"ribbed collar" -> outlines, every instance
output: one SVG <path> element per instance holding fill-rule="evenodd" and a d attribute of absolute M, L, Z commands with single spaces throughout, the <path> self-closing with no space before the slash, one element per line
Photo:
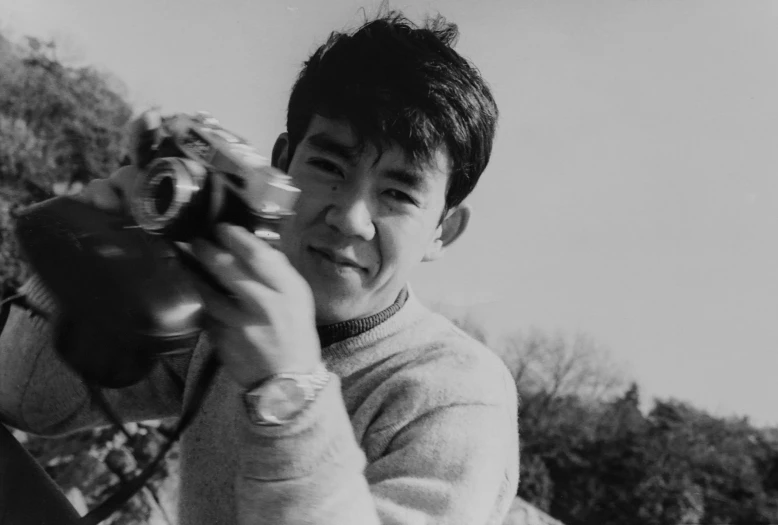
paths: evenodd
<path fill-rule="evenodd" d="M 319 337 L 322 349 L 349 338 L 357 336 L 379 325 L 387 320 L 400 310 L 407 300 L 409 294 L 406 286 L 404 287 L 393 304 L 387 308 L 380 312 L 370 316 L 317 327 Z"/>

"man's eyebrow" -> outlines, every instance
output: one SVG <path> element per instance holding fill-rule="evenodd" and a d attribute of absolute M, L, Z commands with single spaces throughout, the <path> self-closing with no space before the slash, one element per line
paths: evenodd
<path fill-rule="evenodd" d="M 416 170 L 396 169 L 391 169 L 386 171 L 386 176 L 391 179 L 413 189 L 423 189 L 427 184 L 427 178 L 423 174 Z"/>
<path fill-rule="evenodd" d="M 352 164 L 356 162 L 358 155 L 358 148 L 341 142 L 335 139 L 330 135 L 324 132 L 319 132 L 306 138 L 305 141 L 316 149 L 339 157 Z"/>

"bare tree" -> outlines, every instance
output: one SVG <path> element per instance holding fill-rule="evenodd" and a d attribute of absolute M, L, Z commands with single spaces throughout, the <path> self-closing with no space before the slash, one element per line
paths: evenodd
<path fill-rule="evenodd" d="M 546 391 L 551 397 L 567 396 L 574 395 L 586 400 L 599 400 L 614 394 L 620 394 L 625 384 L 624 372 L 614 364 L 607 348 L 595 340 L 591 335 L 584 333 L 569 335 L 560 332 L 550 335 L 534 328 L 527 336 L 517 333 L 510 335 L 506 344 L 511 354 L 515 354 L 520 367 L 517 379 L 522 379 L 530 391 Z"/>
<path fill-rule="evenodd" d="M 480 316 L 476 310 L 433 303 L 432 308 L 448 318 L 461 329 L 490 348 L 502 358 L 513 375 L 521 392 L 545 392 L 552 398 L 575 395 L 587 400 L 598 400 L 622 392 L 628 381 L 623 371 L 613 361 L 608 349 L 589 334 L 579 332 L 571 335 L 561 331 L 551 333 L 532 327 L 525 333 L 518 329 L 501 332 L 488 324 L 488 319 Z"/>

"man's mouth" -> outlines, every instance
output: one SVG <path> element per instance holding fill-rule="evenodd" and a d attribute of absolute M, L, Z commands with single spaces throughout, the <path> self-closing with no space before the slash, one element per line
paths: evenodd
<path fill-rule="evenodd" d="M 332 263 L 344 267 L 348 267 L 365 272 L 366 269 L 360 265 L 350 257 L 325 248 L 309 247 L 311 251 Z"/>

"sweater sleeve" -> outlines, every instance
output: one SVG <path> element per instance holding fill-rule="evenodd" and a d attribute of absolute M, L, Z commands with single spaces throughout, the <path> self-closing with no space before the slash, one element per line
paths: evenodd
<path fill-rule="evenodd" d="M 515 388 L 506 373 L 497 379 L 497 396 L 440 395 L 441 390 L 417 381 L 421 376 L 391 380 L 394 386 L 375 416 L 378 430 L 371 431 L 367 447 L 371 461 L 357 442 L 336 381 L 331 382 L 307 413 L 290 428 L 253 427 L 242 417 L 241 456 L 236 488 L 239 524 L 348 524 L 421 525 L 496 525 L 501 523 L 516 493 L 518 481 L 518 441 Z M 454 387 L 459 377 L 454 375 L 447 379 Z"/>
<path fill-rule="evenodd" d="M 242 525 L 272 524 L 276 525 L 301 524 L 376 525 L 381 523 L 364 474 L 365 457 L 357 442 L 339 390 L 340 383 L 337 377 L 333 377 L 314 402 L 297 420 L 287 427 L 262 427 L 251 424 L 243 411 L 238 415 L 241 435 L 236 490 L 238 523 Z"/>
<path fill-rule="evenodd" d="M 12 307 L 0 337 L 0 421 L 17 428 L 40 435 L 58 435 L 108 423 L 91 397 L 85 384 L 57 355 L 52 344 L 52 326 L 50 321 L 20 308 Z M 131 387 L 120 389 L 105 389 L 103 392 L 108 402 L 124 421 L 135 421 L 173 416 L 179 412 L 188 357 L 158 362 L 147 379 Z M 55 304 L 39 280 L 34 277 L 22 288 L 29 302 L 48 314 L 49 318 L 56 318 Z"/>
<path fill-rule="evenodd" d="M 442 407 L 425 414 L 407 425 L 393 437 L 385 456 L 369 465 L 366 472 L 382 523 L 386 525 L 434 524 L 438 525 L 501 524 L 516 493 L 518 481 L 518 443 L 511 437 L 515 435 L 515 419 L 512 432 L 506 423 L 504 406 L 469 404 Z"/>

